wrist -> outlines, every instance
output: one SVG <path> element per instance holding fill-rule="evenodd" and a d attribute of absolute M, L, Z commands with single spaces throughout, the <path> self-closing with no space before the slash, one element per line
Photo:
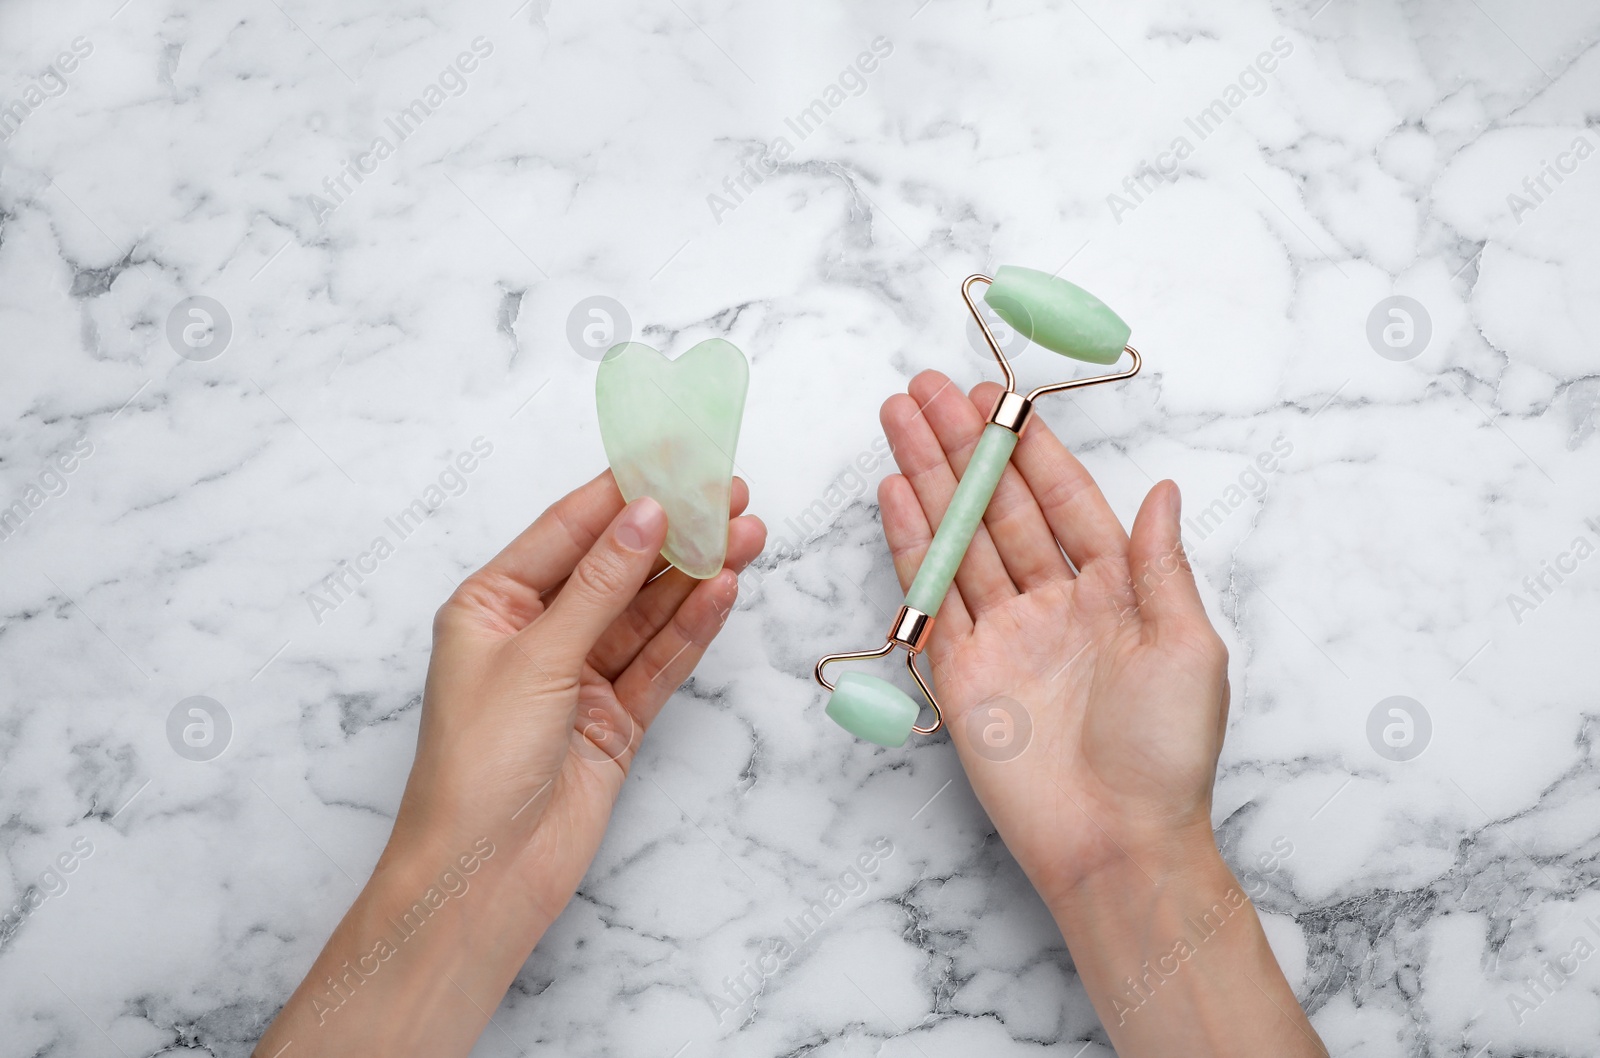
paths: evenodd
<path fill-rule="evenodd" d="M 491 835 L 461 831 L 441 832 L 397 825 L 363 892 L 362 899 L 396 922 L 401 933 L 408 935 L 413 922 L 440 920 L 449 923 L 449 931 L 471 948 L 488 939 L 525 938 L 529 950 L 555 917 L 528 897 L 525 886 L 519 884 L 512 849 Z"/>
<path fill-rule="evenodd" d="M 403 836 L 398 830 L 369 879 L 256 1052 L 274 1056 L 294 1042 L 307 1054 L 381 1053 L 394 1055 L 466 1053 L 482 1028 L 483 1011 L 494 1009 L 548 922 L 521 914 L 518 903 L 503 899 L 515 888 L 511 857 L 488 841 L 456 847 Z"/>
<path fill-rule="evenodd" d="M 1200 891 L 1233 884 L 1233 875 L 1221 856 L 1208 821 L 1199 821 L 1184 827 L 1145 834 L 1127 835 L 1115 842 L 1116 851 L 1100 864 L 1042 892 L 1046 903 L 1065 931 L 1068 923 L 1120 911 L 1141 903 L 1140 894 L 1150 897 L 1177 889 Z"/>
<path fill-rule="evenodd" d="M 1217 850 L 1208 826 L 1173 834 L 1153 843 L 1125 845 L 1126 854 L 1060 893 L 1051 907 L 1085 988 L 1119 1054 L 1224 1054 L 1325 1055 L 1276 961 L 1252 902 Z"/>

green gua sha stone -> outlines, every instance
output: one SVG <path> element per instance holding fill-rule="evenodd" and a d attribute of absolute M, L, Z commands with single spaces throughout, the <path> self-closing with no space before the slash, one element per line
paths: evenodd
<path fill-rule="evenodd" d="M 748 384 L 748 363 L 739 349 L 725 340 L 709 338 L 672 361 L 643 343 L 630 342 L 611 347 L 600 364 L 596 381 L 596 399 L 603 447 L 622 495 L 628 502 L 646 494 L 662 505 L 669 523 L 662 556 L 695 579 L 707 579 L 721 571 L 726 555 L 732 472 Z"/>
<path fill-rule="evenodd" d="M 1038 270 L 1003 264 L 984 294 L 984 300 L 1006 323 L 1029 340 L 1067 357 L 1098 364 L 1117 363 L 1131 334 L 1131 328 L 1098 298 L 1072 283 Z"/>

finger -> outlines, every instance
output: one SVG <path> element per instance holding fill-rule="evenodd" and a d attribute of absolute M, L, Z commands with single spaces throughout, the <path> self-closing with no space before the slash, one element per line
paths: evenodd
<path fill-rule="evenodd" d="M 730 520 L 742 514 L 747 507 L 749 498 L 748 485 L 740 478 L 736 476 L 731 479 L 730 500 Z M 665 557 L 658 556 L 652 567 L 649 579 L 653 581 L 672 566 Z M 543 590 L 542 595 L 547 596 L 559 591 L 564 583 L 564 579 Z"/>
<path fill-rule="evenodd" d="M 462 582 L 442 612 L 464 607 L 492 619 L 497 630 L 510 634 L 525 628 L 544 608 L 540 597 L 560 585 L 625 505 L 609 469 L 555 503 L 486 564 Z"/>
<path fill-rule="evenodd" d="M 608 680 L 613 680 L 632 662 L 639 652 L 665 625 L 701 582 L 674 568 L 647 584 L 634 601 L 598 640 L 588 659 L 591 669 Z M 765 542 L 766 529 L 761 520 L 753 516 L 743 516 L 730 521 L 728 549 L 724 567 L 738 574 L 760 553 Z"/>
<path fill-rule="evenodd" d="M 1070 577 L 1072 572 L 1033 495 L 1015 467 L 1007 464 L 983 518 L 1000 558 L 1016 586 L 1025 591 L 1048 582 Z M 918 390 L 923 383 L 919 377 L 911 387 L 953 467 L 962 475 L 986 426 L 987 415 L 1002 390 L 995 383 L 984 382 L 973 390 L 970 398 L 956 392 L 955 387 L 944 387 L 924 402 Z"/>
<path fill-rule="evenodd" d="M 899 468 L 911 484 L 931 526 L 941 521 L 957 486 L 957 477 L 921 408 L 913 397 L 897 394 L 884 403 L 880 417 Z M 986 528 L 980 524 L 956 572 L 955 582 L 973 615 L 1016 596 L 1017 591 L 999 557 Z M 936 372 L 925 372 L 919 379 L 929 375 L 949 386 L 949 381 Z"/>
<path fill-rule="evenodd" d="M 740 478 L 733 476 L 730 492 L 730 520 L 743 512 L 747 506 L 749 497 L 747 484 Z M 665 557 L 658 555 L 654 562 L 648 579 L 652 582 L 672 566 Z M 541 600 L 545 600 L 559 591 L 565 584 L 564 576 L 559 582 L 544 589 L 541 593 Z"/>
<path fill-rule="evenodd" d="M 519 636 L 536 634 L 544 648 L 553 651 L 559 663 L 568 663 L 575 672 L 602 633 L 632 603 L 646 579 L 654 559 L 666 539 L 667 523 L 665 512 L 653 498 L 642 497 L 629 504 L 600 535 L 593 547 L 578 561 L 566 583 L 543 614 Z"/>
<path fill-rule="evenodd" d="M 1192 571 L 1182 547 L 1180 535 L 1181 494 L 1174 482 L 1166 480 L 1157 484 L 1146 497 L 1134 521 L 1129 552 L 1129 567 L 1141 616 L 1155 625 L 1158 630 L 1206 621 L 1204 609 Z"/>
<path fill-rule="evenodd" d="M 1026 427 L 1011 460 L 1038 501 L 1042 513 L 1076 569 L 1101 558 L 1125 559 L 1128 549 L 1128 538 L 1106 499 L 1086 468 L 1063 445 L 1037 413 Z"/>
<path fill-rule="evenodd" d="M 749 495 L 748 485 L 740 478 L 736 476 L 731 479 L 732 483 L 730 493 L 730 521 L 739 516 L 745 511 L 748 505 Z M 652 568 L 650 576 L 652 580 L 660 575 L 670 567 L 670 563 L 663 557 L 658 557 Z"/>
<path fill-rule="evenodd" d="M 903 475 L 893 474 L 884 478 L 879 487 L 878 496 L 885 535 L 902 590 L 908 590 L 931 543 L 932 532 L 912 487 Z M 951 587 L 936 616 L 931 649 L 936 653 L 942 652 L 944 645 L 961 640 L 971 632 L 972 620 L 958 589 Z"/>
<path fill-rule="evenodd" d="M 737 576 L 731 569 L 724 569 L 710 579 L 699 582 L 662 628 L 614 682 L 617 699 L 625 705 L 641 727 L 648 727 L 666 701 L 688 677 L 725 622 L 737 598 Z"/>

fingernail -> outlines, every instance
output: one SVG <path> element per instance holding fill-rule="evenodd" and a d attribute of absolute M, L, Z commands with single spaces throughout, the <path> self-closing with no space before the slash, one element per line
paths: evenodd
<path fill-rule="evenodd" d="M 1176 484 L 1172 482 L 1172 486 L 1168 491 L 1167 505 L 1170 519 L 1175 522 L 1180 520 L 1181 512 L 1181 493 Z"/>
<path fill-rule="evenodd" d="M 615 535 L 619 544 L 630 551 L 641 552 L 654 549 L 651 545 L 665 523 L 665 514 L 659 503 L 649 497 L 642 497 L 629 505 L 618 525 Z"/>

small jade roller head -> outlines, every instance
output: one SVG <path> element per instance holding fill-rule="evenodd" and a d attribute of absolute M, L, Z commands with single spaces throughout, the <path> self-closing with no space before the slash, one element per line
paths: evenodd
<path fill-rule="evenodd" d="M 1004 373 L 1006 383 L 882 648 L 828 655 L 816 663 L 815 680 L 831 692 L 826 711 L 829 717 L 860 738 L 892 748 L 903 744 L 912 733 L 933 734 L 943 723 L 940 704 L 916 665 L 916 657 L 924 649 L 938 609 L 969 546 L 1038 396 L 1133 377 L 1141 367 L 1140 355 L 1127 344 L 1131 328 L 1098 298 L 1072 283 L 1041 271 L 1009 265 L 999 267 L 994 277 L 973 274 L 962 283 L 962 295 Z M 978 283 L 988 284 L 983 299 L 1003 321 L 1033 343 L 1073 359 L 1104 365 L 1116 364 L 1126 352 L 1133 365 L 1124 371 L 1041 386 L 1024 395 L 1017 393 L 1015 375 L 972 297 L 971 288 Z M 922 708 L 909 696 L 885 679 L 849 671 L 833 684 L 823 671 L 832 662 L 883 658 L 898 648 L 906 650 L 906 667 L 933 709 L 930 725 L 916 725 Z"/>

